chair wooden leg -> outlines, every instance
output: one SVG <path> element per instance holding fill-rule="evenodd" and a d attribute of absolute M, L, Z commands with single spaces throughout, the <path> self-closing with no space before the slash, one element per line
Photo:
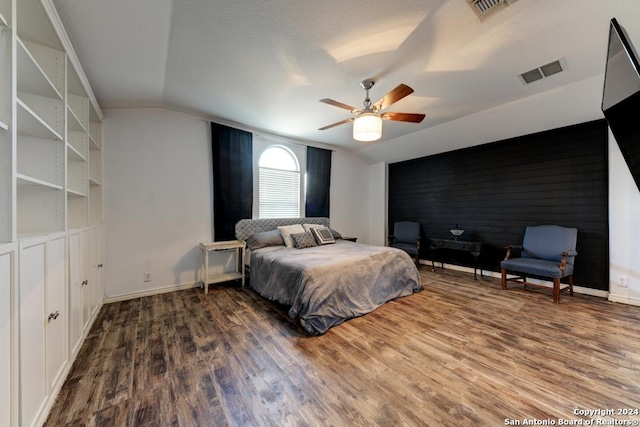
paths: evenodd
<path fill-rule="evenodd" d="M 554 278 L 553 281 L 554 284 L 553 289 L 553 297 L 554 303 L 559 303 L 560 299 L 560 279 L 558 278 Z"/>
<path fill-rule="evenodd" d="M 507 269 L 503 269 L 505 268 L 501 269 L 501 275 L 502 279 L 501 281 L 502 289 L 507 289 L 506 270 Z"/>
<path fill-rule="evenodd" d="M 572 296 L 574 295 L 573 286 L 573 275 L 569 275 L 568 277 L 568 281 L 569 285 L 570 296 Z"/>

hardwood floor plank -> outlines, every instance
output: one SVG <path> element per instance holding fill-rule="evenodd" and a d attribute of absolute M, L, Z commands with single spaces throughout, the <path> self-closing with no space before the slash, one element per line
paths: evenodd
<path fill-rule="evenodd" d="M 248 288 L 216 286 L 206 295 L 199 288 L 104 305 L 49 415 L 46 426 L 84 425 L 173 426 L 398 426 L 484 426 L 505 425 L 505 419 L 578 419 L 573 409 L 640 408 L 640 307 L 617 304 L 593 296 L 563 296 L 560 304 L 553 304 L 550 294 L 520 289 L 502 290 L 499 280 L 485 277 L 475 282 L 471 275 L 448 270 L 422 270 L 423 291 L 388 303 L 371 313 L 334 327 L 323 336 L 310 337 L 288 313 L 287 308 L 263 299 Z"/>

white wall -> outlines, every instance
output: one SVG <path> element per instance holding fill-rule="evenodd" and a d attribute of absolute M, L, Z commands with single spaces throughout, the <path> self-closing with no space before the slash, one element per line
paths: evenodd
<path fill-rule="evenodd" d="M 198 281 L 201 253 L 197 243 L 212 240 L 212 181 L 210 135 L 209 125 L 203 119 L 183 113 L 162 109 L 119 109 L 105 111 L 104 197 L 105 215 L 105 294 L 110 300 L 154 293 L 160 290 L 171 290 L 192 285 Z M 346 235 L 358 237 L 361 242 L 369 242 L 369 228 L 368 207 L 369 193 L 368 164 L 349 151 L 334 151 L 332 158 L 331 201 L 331 226 Z M 212 263 L 215 269 L 227 271 L 233 269 L 233 258 L 217 255 Z M 151 271 L 152 282 L 143 282 L 144 271 Z"/>
<path fill-rule="evenodd" d="M 617 144 L 611 132 L 609 132 L 609 185 L 610 259 L 610 300 L 640 305 L 640 192 L 634 181 Z M 620 286 L 624 284 L 626 278 L 627 286 Z"/>
<path fill-rule="evenodd" d="M 386 246 L 389 233 L 387 228 L 388 204 L 388 172 L 388 168 L 386 163 L 382 162 L 370 166 L 369 171 L 369 184 L 370 188 L 369 195 L 369 208 L 370 224 L 369 226 L 370 244 L 382 246 Z"/>
<path fill-rule="evenodd" d="M 105 220 L 105 295 L 111 297 L 195 282 L 200 261 L 199 242 L 212 240 L 211 165 L 211 151 L 206 124 L 202 119 L 162 109 L 105 110 L 105 136 L 104 170 L 105 190 L 104 198 Z M 151 282 L 143 282 L 144 271 L 151 271 Z"/>
<path fill-rule="evenodd" d="M 370 243 L 369 222 L 370 222 L 368 205 L 369 197 L 369 182 L 368 177 L 369 165 L 359 157 L 347 151 L 334 151 L 332 157 L 332 168 L 330 198 L 330 211 L 331 227 L 337 230 L 345 236 L 357 237 L 360 243 Z"/>

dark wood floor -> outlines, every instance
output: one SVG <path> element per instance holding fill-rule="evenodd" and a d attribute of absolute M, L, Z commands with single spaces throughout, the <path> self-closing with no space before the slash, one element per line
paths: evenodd
<path fill-rule="evenodd" d="M 47 425 L 152 426 L 324 426 L 417 425 L 450 426 L 507 425 L 507 421 L 593 418 L 574 414 L 574 409 L 640 409 L 640 309 L 588 296 L 563 296 L 560 304 L 553 304 L 551 294 L 517 289 L 501 291 L 498 279 L 472 280 L 472 275 L 447 270 L 434 272 L 422 266 L 423 292 L 394 301 L 363 317 L 346 322 L 320 337 L 308 337 L 280 308 L 256 295 L 253 291 L 232 286 L 212 288 L 207 295 L 196 289 L 104 305 L 52 410 Z"/>

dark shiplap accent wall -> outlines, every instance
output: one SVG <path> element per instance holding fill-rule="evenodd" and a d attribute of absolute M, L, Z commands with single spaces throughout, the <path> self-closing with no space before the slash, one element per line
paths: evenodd
<path fill-rule="evenodd" d="M 483 264 L 485 269 L 499 271 L 499 262 L 504 256 L 504 245 L 521 243 L 526 225 L 554 224 L 579 228 L 578 243 L 574 277 L 576 285 L 608 291 L 608 173 L 607 142 L 608 132 L 605 120 L 586 123 L 389 165 L 389 230 L 393 230 L 394 221 L 418 220 L 426 237 L 451 238 L 450 230 L 456 223 L 465 231 L 462 240 L 478 240 L 484 242 Z M 446 261 L 461 265 L 473 266 L 473 262 L 467 253 L 446 253 Z M 431 259 L 428 249 L 422 252 L 422 259 Z"/>

